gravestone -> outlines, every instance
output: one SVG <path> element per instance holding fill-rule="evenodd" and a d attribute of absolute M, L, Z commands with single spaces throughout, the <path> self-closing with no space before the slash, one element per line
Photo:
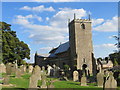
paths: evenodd
<path fill-rule="evenodd" d="M 38 76 L 38 80 L 41 80 L 41 68 L 37 65 L 36 65 L 33 70 L 32 74 L 34 74 L 37 78 Z"/>
<path fill-rule="evenodd" d="M 47 75 L 50 76 L 51 76 L 52 70 L 53 68 L 51 66 L 47 65 L 48 69 L 47 67 Z"/>
<path fill-rule="evenodd" d="M 57 67 L 54 63 L 53 68 L 53 76 L 56 78 L 60 77 L 59 76 L 59 67 Z"/>
<path fill-rule="evenodd" d="M 11 73 L 15 73 L 16 71 L 16 65 L 15 64 L 11 64 Z"/>
<path fill-rule="evenodd" d="M 2 62 L 0 65 L 0 73 L 6 73 L 6 67 Z"/>
<path fill-rule="evenodd" d="M 23 65 L 23 70 L 25 74 L 26 72 L 26 65 Z"/>
<path fill-rule="evenodd" d="M 6 66 L 6 73 L 7 75 L 11 75 L 11 63 L 7 63 Z"/>
<path fill-rule="evenodd" d="M 7 75 L 5 75 L 3 82 L 4 85 L 8 85 L 9 83 L 9 76 Z"/>
<path fill-rule="evenodd" d="M 41 76 L 42 82 L 41 88 L 47 88 L 47 80 L 46 73 L 43 69 L 43 71 Z"/>
<path fill-rule="evenodd" d="M 54 88 L 53 81 L 49 81 L 50 85 L 49 84 L 48 88 Z"/>
<path fill-rule="evenodd" d="M 81 79 L 81 86 L 87 86 L 87 78 L 84 76 L 82 76 Z"/>
<path fill-rule="evenodd" d="M 76 81 L 74 82 L 79 81 L 79 76 L 78 71 L 74 71 L 73 74 L 73 81 Z"/>
<path fill-rule="evenodd" d="M 24 74 L 26 71 L 26 66 L 24 65 L 22 65 L 20 66 L 21 74 Z"/>
<path fill-rule="evenodd" d="M 104 79 L 104 73 L 101 72 L 97 74 L 97 83 L 98 87 L 103 87 Z"/>
<path fill-rule="evenodd" d="M 104 86 L 105 90 L 109 90 L 107 89 L 112 90 L 114 89 L 115 90 L 117 89 L 117 83 L 113 76 L 113 73 L 111 72 L 109 72 L 109 75 L 106 81 Z"/>
<path fill-rule="evenodd" d="M 18 67 L 18 69 L 16 69 L 16 77 L 19 78 L 21 77 L 21 71 Z"/>
<path fill-rule="evenodd" d="M 37 88 L 38 79 L 39 78 L 35 76 L 37 75 L 32 74 L 29 81 L 29 88 Z"/>
<path fill-rule="evenodd" d="M 27 72 L 32 73 L 33 69 L 33 66 L 31 64 L 29 67 L 29 71 Z"/>

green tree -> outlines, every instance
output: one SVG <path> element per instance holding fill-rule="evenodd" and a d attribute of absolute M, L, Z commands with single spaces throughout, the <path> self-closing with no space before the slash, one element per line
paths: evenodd
<path fill-rule="evenodd" d="M 12 62 L 16 60 L 18 60 L 18 64 L 21 64 L 22 60 L 26 58 L 29 59 L 30 59 L 30 50 L 27 44 L 26 44 L 22 41 L 21 41 L 18 39 L 15 31 L 12 31 L 10 27 L 11 25 L 4 22 L 0 22 L 0 28 L 2 39 L 1 43 L 2 41 L 2 52 L 3 60 L 2 58 L 3 63 Z"/>
<path fill-rule="evenodd" d="M 120 52 L 118 53 L 113 53 L 109 55 L 109 56 L 112 61 L 114 65 L 114 66 L 119 65 L 120 65 Z"/>

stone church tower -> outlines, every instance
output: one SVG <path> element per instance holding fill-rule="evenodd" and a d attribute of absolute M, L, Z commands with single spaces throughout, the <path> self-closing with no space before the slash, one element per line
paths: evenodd
<path fill-rule="evenodd" d="M 77 66 L 77 69 L 87 69 L 90 74 L 92 74 L 94 70 L 92 69 L 96 68 L 93 66 L 95 66 L 95 62 L 93 58 L 93 51 L 92 36 L 92 24 L 91 26 L 92 21 L 89 19 L 76 19 L 74 14 L 74 20 L 70 21 L 68 27 L 69 25 L 69 37 L 70 49 L 71 59 L 72 63 L 71 61 L 72 64 Z"/>

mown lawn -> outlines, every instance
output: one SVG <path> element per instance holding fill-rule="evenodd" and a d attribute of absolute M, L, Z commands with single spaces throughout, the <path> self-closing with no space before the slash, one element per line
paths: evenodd
<path fill-rule="evenodd" d="M 81 89 L 84 88 L 85 90 L 85 88 L 90 90 L 94 89 L 97 90 L 99 90 L 97 89 L 102 90 L 102 88 L 98 88 L 96 84 L 94 83 L 89 83 L 91 84 L 88 83 L 89 86 L 80 86 L 80 82 L 66 81 L 59 81 L 58 80 L 54 78 L 47 78 L 47 80 L 52 80 L 50 81 L 57 80 L 57 81 L 54 82 L 53 85 L 54 85 L 56 89 L 54 89 L 57 90 L 57 89 L 60 90 L 64 90 L 61 88 L 77 88 L 75 90 L 77 89 L 78 90 L 81 88 Z M 31 75 L 26 73 L 24 76 L 23 74 L 21 78 L 15 78 L 15 75 L 11 75 L 10 78 L 10 84 L 14 85 L 15 86 L 7 87 L 2 87 L 5 88 L 1 90 L 6 90 L 8 88 L 13 88 L 10 90 L 22 90 L 18 88 L 28 88 L 29 86 L 29 78 Z M 41 81 L 39 81 L 38 84 L 39 87 L 41 85 Z M 47 84 L 48 85 L 49 85 L 48 81 Z M 5 75 L 4 73 L 3 76 Z M 59 88 L 60 88 L 62 89 L 58 89 Z"/>

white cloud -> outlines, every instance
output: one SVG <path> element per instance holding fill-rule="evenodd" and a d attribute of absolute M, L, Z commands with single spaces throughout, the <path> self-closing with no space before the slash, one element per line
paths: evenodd
<path fill-rule="evenodd" d="M 18 24 L 25 25 L 23 26 L 34 23 L 32 22 L 35 18 L 36 19 L 41 22 L 42 20 L 42 18 L 36 15 L 33 15 L 31 14 L 26 16 L 18 15 L 16 16 L 17 20 L 18 21 L 15 20 L 14 22 Z M 29 20 L 27 19 L 32 20 L 31 22 L 27 21 Z"/>
<path fill-rule="evenodd" d="M 49 51 L 53 48 L 51 47 L 43 47 L 39 49 L 45 51 Z"/>
<path fill-rule="evenodd" d="M 92 26 L 100 25 L 100 24 L 104 22 L 104 19 L 100 18 L 101 19 L 92 19 Z"/>
<path fill-rule="evenodd" d="M 60 8 L 60 11 L 55 14 L 51 19 L 50 21 L 52 22 L 49 24 L 55 27 L 66 28 L 67 28 L 68 23 L 68 19 L 74 20 L 73 19 L 74 15 L 73 17 L 74 13 L 76 14 L 76 18 L 80 18 L 79 19 L 83 17 L 86 17 L 87 16 L 87 12 L 83 9 L 78 9 L 64 8 Z"/>
<path fill-rule="evenodd" d="M 16 16 L 16 19 L 14 20 L 16 24 L 22 25 L 23 27 L 27 28 L 28 31 L 26 31 L 30 33 L 29 38 L 31 38 L 34 42 L 39 43 L 47 44 L 50 45 L 51 43 L 51 46 L 55 46 L 59 45 L 60 42 L 64 42 L 68 40 L 68 23 L 67 25 L 68 18 L 73 19 L 74 12 L 75 14 L 76 12 L 76 17 L 79 18 L 84 17 L 88 14 L 87 13 L 84 9 L 73 9 L 67 8 L 63 8 L 59 11 L 50 19 L 47 17 L 46 16 L 46 20 L 49 20 L 49 25 L 45 25 L 35 24 L 35 23 L 30 21 L 30 18 L 34 17 L 30 15 L 25 16 L 21 16 L 21 15 Z"/>
<path fill-rule="evenodd" d="M 118 31 L 118 17 L 116 16 L 111 19 L 113 20 L 104 20 L 106 21 L 102 24 L 98 26 L 93 28 L 93 30 L 97 31 L 106 32 L 113 32 Z"/>
<path fill-rule="evenodd" d="M 102 48 L 115 48 L 117 47 L 113 44 L 108 43 L 106 44 L 98 45 L 94 45 L 95 48 L 99 48 L 97 47 Z"/>
<path fill-rule="evenodd" d="M 33 7 L 25 6 L 19 9 L 23 10 L 32 11 L 40 12 L 47 11 L 52 12 L 56 10 L 51 6 L 47 8 L 46 9 L 44 5 L 40 5 L 40 6 Z"/>
<path fill-rule="evenodd" d="M 47 21 L 51 18 L 48 17 L 46 17 L 46 21 Z"/>

